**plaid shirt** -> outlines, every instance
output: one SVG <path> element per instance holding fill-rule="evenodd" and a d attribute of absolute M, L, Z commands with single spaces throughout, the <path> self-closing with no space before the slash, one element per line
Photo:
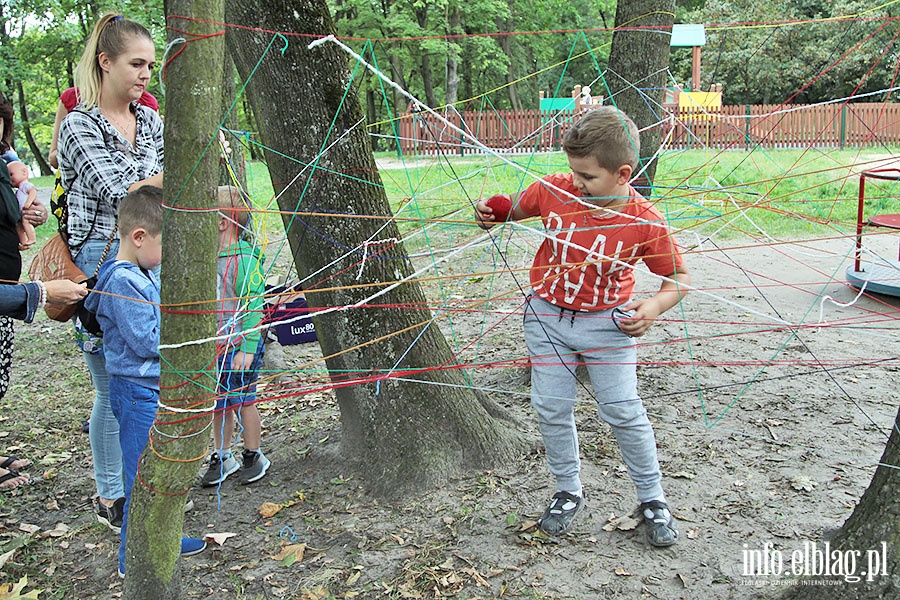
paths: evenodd
<path fill-rule="evenodd" d="M 163 168 L 163 124 L 157 113 L 132 101 L 131 109 L 136 115 L 136 139 L 134 147 L 118 133 L 116 129 L 101 113 L 97 107 L 84 111 L 78 109 L 69 113 L 61 124 L 59 134 L 59 160 L 62 186 L 67 191 L 69 244 L 76 249 L 88 239 L 108 240 L 113 231 L 117 217 L 117 206 L 131 185 L 159 173 Z"/>

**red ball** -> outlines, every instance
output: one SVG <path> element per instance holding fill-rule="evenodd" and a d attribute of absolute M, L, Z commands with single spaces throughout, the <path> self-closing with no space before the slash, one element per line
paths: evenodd
<path fill-rule="evenodd" d="M 496 222 L 502 222 L 507 221 L 512 210 L 512 200 L 506 195 L 494 195 L 486 201 L 487 206 L 491 208 L 493 214 Z"/>

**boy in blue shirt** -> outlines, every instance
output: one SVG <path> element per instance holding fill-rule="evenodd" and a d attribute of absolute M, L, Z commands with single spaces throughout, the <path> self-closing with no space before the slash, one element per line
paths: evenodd
<path fill-rule="evenodd" d="M 102 264 L 95 289 L 103 294 L 90 294 L 85 302 L 86 309 L 96 314 L 103 331 L 106 366 L 109 376 L 110 404 L 120 428 L 119 438 L 122 451 L 125 482 L 125 503 L 118 560 L 120 577 L 124 577 L 125 567 L 126 531 L 131 494 L 140 458 L 147 443 L 156 415 L 159 397 L 160 361 L 158 351 L 160 336 L 160 284 L 153 270 L 161 264 L 162 226 L 163 222 L 162 189 L 152 186 L 143 186 L 129 193 L 120 203 L 118 209 L 119 250 L 115 260 Z M 197 554 L 206 548 L 206 542 L 197 538 L 182 538 L 182 557 Z"/>

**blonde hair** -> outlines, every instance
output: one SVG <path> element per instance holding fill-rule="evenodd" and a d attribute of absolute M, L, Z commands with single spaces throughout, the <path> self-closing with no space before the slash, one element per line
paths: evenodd
<path fill-rule="evenodd" d="M 236 223 L 244 231 L 246 231 L 250 218 L 250 203 L 241 192 L 238 188 L 227 185 L 223 185 L 217 187 L 218 207 L 219 212 L 227 219 Z"/>
<path fill-rule="evenodd" d="M 109 12 L 100 17 L 87 40 L 83 53 L 76 67 L 76 82 L 80 103 L 89 109 L 99 104 L 101 92 L 102 74 L 98 61 L 99 54 L 104 53 L 114 61 L 126 51 L 129 43 L 134 37 L 144 37 L 152 42 L 152 36 L 143 25 L 115 13 Z"/>
<path fill-rule="evenodd" d="M 588 112 L 575 123 L 565 135 L 563 141 L 563 150 L 568 154 L 579 158 L 594 157 L 599 166 L 614 173 L 621 165 L 630 165 L 634 171 L 638 166 L 640 147 L 639 131 L 633 120 L 620 110 L 612 106 L 602 106 Z"/>

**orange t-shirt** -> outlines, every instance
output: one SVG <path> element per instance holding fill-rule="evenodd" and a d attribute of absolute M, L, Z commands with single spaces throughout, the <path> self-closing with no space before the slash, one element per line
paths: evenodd
<path fill-rule="evenodd" d="M 530 281 L 535 292 L 546 301 L 567 309 L 581 311 L 600 311 L 626 303 L 632 295 L 635 280 L 633 266 L 641 259 L 654 274 L 668 276 L 683 269 L 683 259 L 676 247 L 664 218 L 647 200 L 629 186 L 630 200 L 611 217 L 600 217 L 591 212 L 587 205 L 543 183 L 548 183 L 577 197 L 581 194 L 573 185 L 571 173 L 549 175 L 529 186 L 520 197 L 519 209 L 529 216 L 540 216 L 547 235 L 537 252 L 530 273 Z"/>

